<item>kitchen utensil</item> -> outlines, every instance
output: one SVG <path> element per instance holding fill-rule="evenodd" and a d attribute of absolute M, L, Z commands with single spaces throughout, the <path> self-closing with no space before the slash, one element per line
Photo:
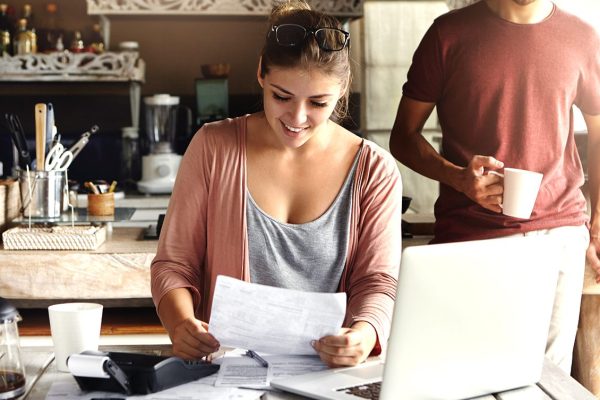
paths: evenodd
<path fill-rule="evenodd" d="M 45 163 L 45 171 L 66 171 L 72 162 L 74 157 L 72 152 L 68 150 L 60 143 L 55 143 L 57 144 L 53 145 L 47 155 Z"/>
<path fill-rule="evenodd" d="M 36 144 L 36 169 L 39 171 L 43 170 L 45 164 L 46 142 L 46 130 L 47 108 L 46 104 L 42 103 L 35 104 L 35 122 Z"/>
<path fill-rule="evenodd" d="M 79 140 L 72 145 L 68 150 L 72 153 L 74 159 L 78 155 L 89 141 L 90 136 L 95 133 L 99 131 L 99 127 L 97 125 L 93 125 L 89 130 L 85 132 L 81 135 Z"/>
<path fill-rule="evenodd" d="M 53 139 L 55 134 L 54 129 L 55 129 L 54 110 L 52 103 L 47 104 L 46 127 L 46 148 L 51 149 Z"/>
<path fill-rule="evenodd" d="M 19 336 L 17 324 L 21 318 L 16 308 L 5 299 L 0 296 L 0 399 L 10 399 L 18 397 L 25 392 L 25 372 L 24 365 L 21 359 L 20 351 Z"/>
<path fill-rule="evenodd" d="M 5 119 L 8 130 L 11 135 L 11 138 L 18 152 L 18 160 L 15 160 L 21 169 L 26 169 L 31 162 L 30 154 L 28 150 L 24 132 L 21 122 L 17 115 L 13 114 L 5 114 Z"/>

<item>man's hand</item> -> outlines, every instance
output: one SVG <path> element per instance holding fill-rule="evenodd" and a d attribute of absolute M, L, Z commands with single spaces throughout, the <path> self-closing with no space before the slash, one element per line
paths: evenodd
<path fill-rule="evenodd" d="M 208 323 L 194 318 L 188 318 L 176 325 L 172 332 L 170 332 L 170 337 L 173 344 L 173 354 L 178 357 L 189 360 L 196 360 L 218 351 L 220 345 L 213 335 L 208 332 Z"/>
<path fill-rule="evenodd" d="M 372 325 L 366 322 L 360 321 L 347 328 L 343 328 L 339 335 L 331 336 L 326 336 L 313 343 L 313 346 L 319 355 L 322 361 L 332 368 L 346 366 L 353 366 L 362 362 L 368 357 L 375 345 L 377 340 L 377 335 Z"/>
<path fill-rule="evenodd" d="M 487 156 L 475 155 L 471 160 L 466 168 L 462 172 L 460 182 L 457 183 L 457 189 L 475 202 L 487 209 L 501 214 L 502 210 L 503 178 L 496 175 L 486 173 L 486 169 L 494 170 L 502 168 L 504 164 L 492 157 Z"/>
<path fill-rule="evenodd" d="M 586 254 L 586 258 L 589 265 L 596 273 L 596 282 L 600 284 L 600 235 L 596 234 L 591 234 L 590 239 L 590 243 Z"/>

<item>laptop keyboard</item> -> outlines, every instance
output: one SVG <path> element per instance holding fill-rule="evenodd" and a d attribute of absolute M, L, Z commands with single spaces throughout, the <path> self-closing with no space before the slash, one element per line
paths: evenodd
<path fill-rule="evenodd" d="M 381 387 L 381 381 L 367 384 L 363 384 L 355 386 L 339 389 L 336 391 L 341 392 L 351 395 L 366 399 L 371 399 L 375 400 L 379 399 L 379 395 Z"/>

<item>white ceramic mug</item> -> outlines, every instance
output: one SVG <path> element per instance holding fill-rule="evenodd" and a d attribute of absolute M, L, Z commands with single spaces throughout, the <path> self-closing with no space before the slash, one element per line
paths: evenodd
<path fill-rule="evenodd" d="M 530 219 L 543 177 L 541 173 L 526 170 L 511 168 L 504 168 L 504 175 L 495 171 L 489 171 L 489 173 L 500 176 L 504 178 L 504 189 L 502 207 L 504 215 L 522 219 Z"/>
<path fill-rule="evenodd" d="M 69 355 L 87 350 L 98 350 L 101 326 L 103 305 L 94 303 L 63 303 L 49 306 L 48 308 L 52 338 L 54 345 L 55 359 L 58 371 L 69 372 L 66 362 Z"/>

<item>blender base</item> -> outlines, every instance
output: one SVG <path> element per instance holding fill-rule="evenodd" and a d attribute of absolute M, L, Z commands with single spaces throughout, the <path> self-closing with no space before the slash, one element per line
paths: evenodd
<path fill-rule="evenodd" d="M 174 153 L 164 153 L 162 154 L 151 154 L 142 157 L 142 180 L 137 183 L 138 191 L 149 194 L 167 194 L 172 192 L 180 161 L 181 161 L 181 156 Z"/>

